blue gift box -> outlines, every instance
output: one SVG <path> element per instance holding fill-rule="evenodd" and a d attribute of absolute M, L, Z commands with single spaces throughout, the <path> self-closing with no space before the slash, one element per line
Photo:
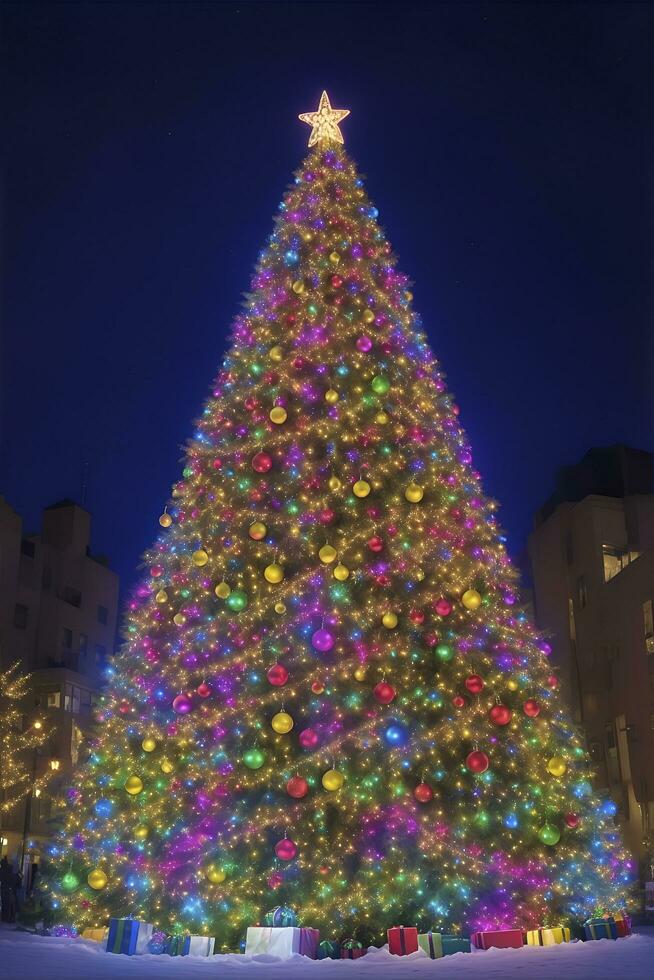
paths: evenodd
<path fill-rule="evenodd" d="M 131 918 L 110 919 L 106 948 L 106 952 L 130 955 L 138 955 L 147 952 L 147 946 L 152 936 L 154 926 Z"/>
<path fill-rule="evenodd" d="M 467 938 L 442 935 L 442 942 L 443 954 L 444 956 L 460 952 L 471 952 L 471 941 Z"/>
<path fill-rule="evenodd" d="M 605 938 L 614 940 L 618 938 L 618 927 L 613 917 L 608 918 L 590 919 L 584 923 L 584 937 L 586 941 Z"/>

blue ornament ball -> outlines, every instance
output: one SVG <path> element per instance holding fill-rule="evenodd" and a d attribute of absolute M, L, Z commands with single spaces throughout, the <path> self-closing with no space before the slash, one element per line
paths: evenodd
<path fill-rule="evenodd" d="M 393 722 L 387 726 L 384 732 L 384 738 L 388 745 L 392 747 L 399 747 L 405 745 L 409 737 L 409 733 L 406 726 L 398 722 Z"/>
<path fill-rule="evenodd" d="M 107 798 L 99 798 L 94 805 L 95 814 L 100 818 L 105 819 L 109 818 L 112 814 L 114 806 L 113 801 Z"/>

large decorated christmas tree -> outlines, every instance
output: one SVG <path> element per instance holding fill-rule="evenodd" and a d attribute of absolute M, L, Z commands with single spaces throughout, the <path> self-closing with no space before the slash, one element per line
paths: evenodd
<path fill-rule="evenodd" d="M 339 121 L 349 113 L 332 109 L 324 93 L 318 111 L 299 117 L 311 125 L 310 149 L 283 201 L 233 331 L 229 350 L 187 448 L 185 461 L 128 612 L 126 640 L 98 715 L 97 737 L 71 791 L 51 889 L 61 918 L 81 925 L 103 924 L 111 914 L 133 914 L 164 928 L 215 934 L 221 948 L 236 948 L 247 926 L 259 922 L 266 909 L 285 902 L 325 935 L 381 939 L 385 927 L 399 923 L 462 929 L 559 922 L 622 903 L 630 867 L 614 826 L 614 807 L 591 788 L 588 756 L 562 702 L 545 643 L 520 609 L 515 579 L 492 501 L 485 496 L 451 395 L 414 311 L 408 278 L 401 273 L 353 162 L 343 149 Z"/>

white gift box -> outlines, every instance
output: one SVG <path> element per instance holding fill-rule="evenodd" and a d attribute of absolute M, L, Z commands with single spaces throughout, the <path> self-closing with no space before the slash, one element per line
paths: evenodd
<path fill-rule="evenodd" d="M 184 955 L 213 956 L 215 940 L 213 937 L 197 936 L 188 936 L 185 945 L 185 950 Z"/>
<path fill-rule="evenodd" d="M 257 955 L 264 954 L 287 958 L 295 954 L 299 954 L 316 959 L 320 931 L 314 929 L 294 927 L 247 927 L 245 955 Z"/>

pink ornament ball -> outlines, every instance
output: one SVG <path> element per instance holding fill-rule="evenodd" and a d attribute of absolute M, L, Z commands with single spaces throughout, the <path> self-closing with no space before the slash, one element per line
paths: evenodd
<path fill-rule="evenodd" d="M 334 645 L 334 638 L 328 630 L 321 628 L 313 633 L 311 641 L 313 648 L 320 652 L 328 652 Z"/>
<path fill-rule="evenodd" d="M 360 352 L 367 353 L 371 350 L 372 346 L 372 341 L 369 337 L 364 335 L 358 338 L 356 342 L 356 347 Z"/>
<path fill-rule="evenodd" d="M 179 714 L 188 714 L 192 709 L 192 701 L 187 695 L 182 693 L 175 697 L 172 703 L 173 710 Z"/>
<path fill-rule="evenodd" d="M 299 733 L 299 740 L 302 747 L 309 749 L 315 748 L 318 744 L 319 740 L 318 735 L 314 729 L 308 728 Z"/>
<path fill-rule="evenodd" d="M 270 684 L 274 686 L 282 686 L 287 683 L 289 676 L 289 671 L 281 664 L 277 663 L 272 665 L 267 672 L 267 678 Z"/>
<path fill-rule="evenodd" d="M 550 688 L 554 689 L 558 687 L 559 683 L 559 680 L 557 676 L 553 674 L 550 674 L 547 679 L 547 682 Z"/>
<path fill-rule="evenodd" d="M 564 819 L 567 827 L 571 829 L 576 829 L 580 823 L 580 818 L 576 813 L 570 812 L 566 814 Z"/>
<path fill-rule="evenodd" d="M 253 457 L 251 465 L 254 471 L 260 474 L 264 474 L 270 471 L 273 465 L 272 457 L 267 453 L 262 451 L 258 453 Z"/>
<path fill-rule="evenodd" d="M 213 691 L 210 686 L 203 681 L 197 688 L 197 693 L 200 697 L 205 698 L 209 697 Z"/>
<path fill-rule="evenodd" d="M 297 854 L 297 847 L 295 842 L 288 838 L 284 838 L 275 844 L 275 854 L 280 860 L 287 861 L 293 860 Z"/>
<path fill-rule="evenodd" d="M 447 616 L 451 613 L 452 609 L 452 605 L 447 599 L 441 598 L 436 602 L 435 606 L 435 610 L 437 614 L 443 617 Z"/>
<path fill-rule="evenodd" d="M 462 695 L 458 694 L 452 698 L 452 705 L 458 709 L 463 709 L 466 705 L 466 699 Z"/>
<path fill-rule="evenodd" d="M 277 889 L 282 885 L 283 881 L 283 875 L 279 872 L 274 872 L 268 877 L 267 881 L 268 887 L 273 890 Z"/>
<path fill-rule="evenodd" d="M 484 687 L 484 681 L 478 674 L 470 674 L 465 680 L 465 686 L 469 692 L 475 695 L 481 693 Z"/>
<path fill-rule="evenodd" d="M 475 774 L 480 774 L 486 771 L 489 767 L 489 757 L 482 750 L 475 750 L 470 752 L 466 758 L 465 763 L 469 771 Z"/>

